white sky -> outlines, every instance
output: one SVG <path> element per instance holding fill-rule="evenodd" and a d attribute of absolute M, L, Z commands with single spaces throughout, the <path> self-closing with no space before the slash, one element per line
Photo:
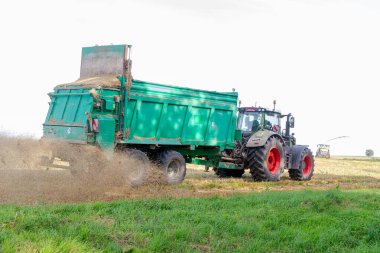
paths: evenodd
<path fill-rule="evenodd" d="M 380 126 L 379 100 L 380 68 L 380 2 L 376 0 L 151 0 L 111 0 L 21 1 L 14 0 L 1 2 L 0 15 L 1 32 L 0 49 L 1 91 L 0 96 L 0 130 L 41 136 L 44 118 L 48 108 L 48 94 L 56 84 L 77 80 L 79 75 L 81 47 L 114 43 L 119 44 L 127 43 L 133 45 L 133 74 L 136 79 L 211 90 L 230 91 L 234 88 L 239 92 L 243 105 L 259 105 L 271 108 L 273 99 L 277 99 L 277 106 L 283 113 L 292 112 L 296 119 L 295 133 L 299 144 L 310 144 L 314 150 L 316 144 L 337 136 L 346 135 L 351 137 L 332 142 L 332 153 L 336 155 L 363 155 L 366 148 L 373 148 L 376 155 L 380 155 L 380 138 L 377 132 Z"/>

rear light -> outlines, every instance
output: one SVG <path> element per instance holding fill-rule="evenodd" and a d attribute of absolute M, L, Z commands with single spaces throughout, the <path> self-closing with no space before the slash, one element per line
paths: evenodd
<path fill-rule="evenodd" d="M 92 119 L 92 131 L 95 132 L 99 132 L 99 120 L 97 119 Z"/>
<path fill-rule="evenodd" d="M 95 102 L 93 106 L 95 108 L 101 108 L 102 106 L 102 101 L 98 101 L 100 102 Z"/>

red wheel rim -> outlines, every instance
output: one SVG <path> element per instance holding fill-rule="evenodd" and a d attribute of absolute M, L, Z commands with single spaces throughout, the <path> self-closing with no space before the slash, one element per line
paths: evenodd
<path fill-rule="evenodd" d="M 312 160 L 310 156 L 308 155 L 307 154 L 304 158 L 303 163 L 304 164 L 303 171 L 304 176 L 309 176 L 311 172 L 312 166 Z"/>
<path fill-rule="evenodd" d="M 267 165 L 267 167 L 269 170 L 271 174 L 273 174 L 277 173 L 280 167 L 281 159 L 280 151 L 275 147 L 274 147 L 269 150 L 266 161 Z"/>

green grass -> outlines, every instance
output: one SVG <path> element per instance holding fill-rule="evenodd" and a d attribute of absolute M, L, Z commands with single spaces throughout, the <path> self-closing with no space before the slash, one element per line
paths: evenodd
<path fill-rule="evenodd" d="M 330 191 L 274 192 L 226 197 L 139 200 L 133 201 L 120 201 L 108 203 L 73 204 L 23 206 L 7 205 L 0 206 L 0 252 L 140 252 L 314 252 L 380 252 L 380 190 L 352 191 L 331 190 Z"/>

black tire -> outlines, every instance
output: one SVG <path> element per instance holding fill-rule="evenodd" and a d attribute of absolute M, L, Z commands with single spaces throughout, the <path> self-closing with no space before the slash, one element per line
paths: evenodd
<path fill-rule="evenodd" d="M 215 169 L 215 173 L 218 177 L 222 178 L 229 177 L 227 169 L 219 168 L 217 168 Z"/>
<path fill-rule="evenodd" d="M 276 181 L 280 180 L 281 175 L 284 169 L 284 160 L 285 154 L 284 147 L 282 141 L 277 137 L 273 136 L 269 138 L 264 146 L 252 148 L 249 148 L 247 152 L 247 157 L 251 175 L 255 181 Z"/>
<path fill-rule="evenodd" d="M 240 170 L 231 170 L 230 173 L 232 177 L 237 178 L 241 178 L 243 175 L 245 171 L 244 170 L 244 169 Z"/>
<path fill-rule="evenodd" d="M 312 177 L 314 172 L 314 158 L 312 153 L 310 149 L 308 148 L 304 148 L 306 149 L 303 149 L 301 154 L 298 159 L 300 160 L 298 162 L 297 160 L 298 168 L 293 168 L 289 169 L 289 175 L 292 180 L 302 181 L 306 181 L 311 180 Z"/>
<path fill-rule="evenodd" d="M 244 170 L 230 169 L 221 168 L 217 168 L 215 171 L 215 174 L 219 177 L 223 178 L 228 177 L 241 178 L 244 173 Z"/>
<path fill-rule="evenodd" d="M 132 185 L 132 186 L 136 187 L 140 185 L 145 182 L 148 176 L 148 174 L 150 166 L 150 162 L 148 157 L 147 154 L 142 151 L 135 149 L 127 149 L 123 151 L 125 152 L 127 157 L 136 161 L 137 161 L 136 166 L 130 170 L 126 169 L 124 174 L 126 181 Z"/>
<path fill-rule="evenodd" d="M 170 184 L 174 184 L 181 183 L 184 179 L 186 175 L 186 162 L 184 158 L 181 154 L 176 151 L 170 150 L 166 151 L 164 151 L 159 154 L 158 159 L 158 164 L 164 173 L 166 182 Z"/>

